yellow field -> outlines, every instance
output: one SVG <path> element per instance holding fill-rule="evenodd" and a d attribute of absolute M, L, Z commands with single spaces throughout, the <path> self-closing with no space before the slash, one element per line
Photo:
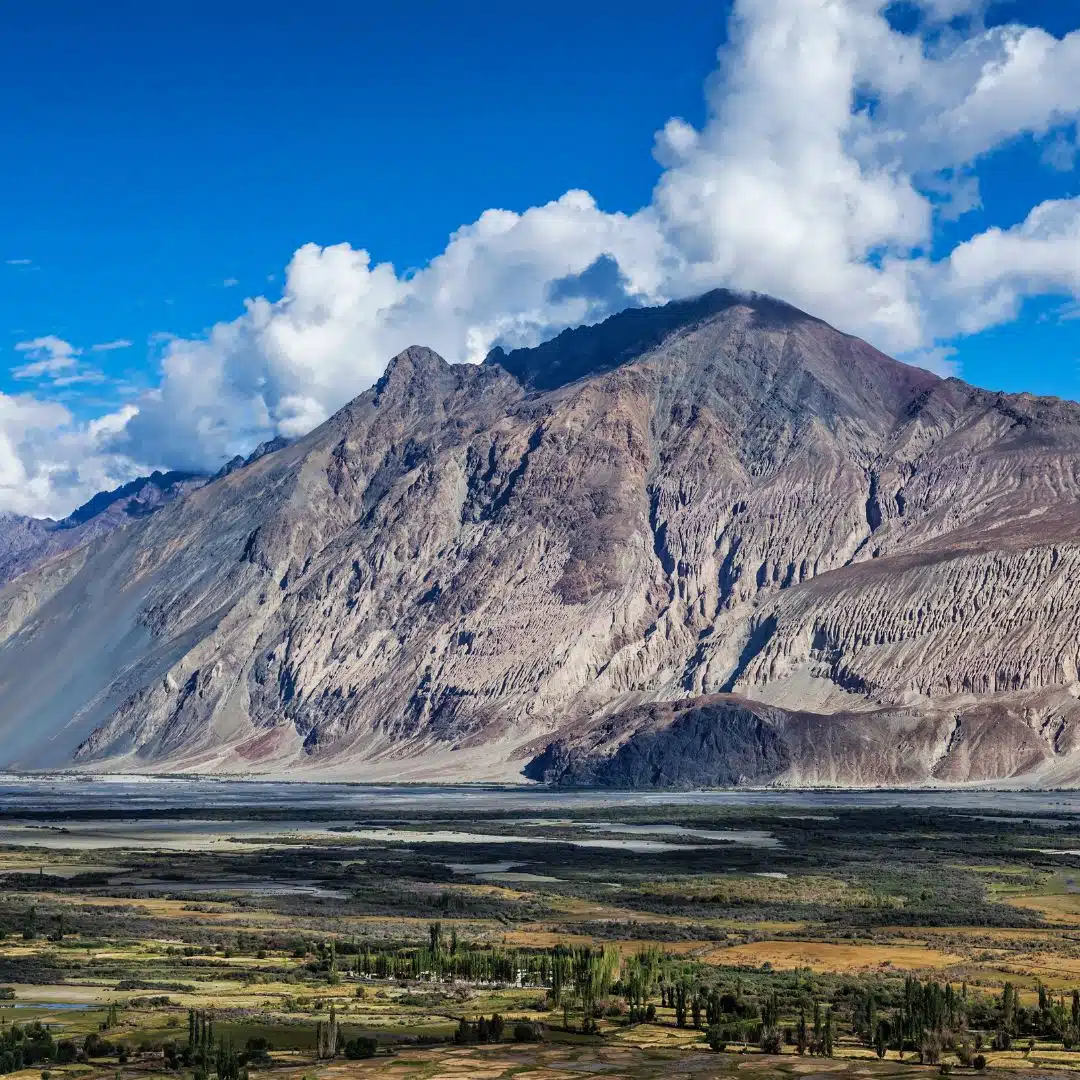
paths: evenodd
<path fill-rule="evenodd" d="M 1080 893 L 1060 893 L 1062 894 L 1014 896 L 1004 900 L 1007 904 L 1020 909 L 1038 912 L 1045 919 L 1056 924 L 1072 926 L 1080 926 Z"/>
<path fill-rule="evenodd" d="M 729 947 L 714 947 L 699 957 L 706 962 L 720 966 L 759 966 L 767 962 L 777 969 L 809 968 L 821 972 L 849 973 L 886 968 L 904 971 L 939 970 L 964 962 L 961 956 L 914 944 L 873 944 L 784 941 L 771 940 Z"/>

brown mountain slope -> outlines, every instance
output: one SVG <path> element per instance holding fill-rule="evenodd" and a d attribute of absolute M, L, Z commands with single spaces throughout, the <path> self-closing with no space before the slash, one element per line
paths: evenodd
<path fill-rule="evenodd" d="M 850 783 L 994 780 L 1072 781 L 1080 618 L 1078 519 L 1080 405 L 981 391 L 892 361 L 870 347 L 778 302 L 714 293 L 692 302 L 632 312 L 475 367 L 451 366 L 421 347 L 397 356 L 378 384 L 301 442 L 263 457 L 97 545 L 25 576 L 0 593 L 1 756 L 16 764 L 107 763 L 112 767 L 339 774 L 360 778 L 512 779 L 534 754 L 533 776 L 615 783 L 801 782 Z M 697 746 L 704 774 L 664 768 Z M 654 764 L 653 778 L 610 763 L 620 754 Z M 647 703 L 688 700 L 691 710 Z"/>

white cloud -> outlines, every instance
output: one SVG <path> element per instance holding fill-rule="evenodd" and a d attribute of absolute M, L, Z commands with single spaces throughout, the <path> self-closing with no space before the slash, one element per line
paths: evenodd
<path fill-rule="evenodd" d="M 14 396 L 0 393 L 0 509 L 38 516 L 63 517 L 91 493 L 116 486 L 142 470 L 129 459 L 110 450 L 108 445 L 133 412 L 130 408 L 118 414 L 107 415 L 87 424 L 79 424 L 63 404 L 42 402 L 28 396 Z"/>
<path fill-rule="evenodd" d="M 222 283 L 224 288 L 229 288 L 234 287 L 239 284 L 239 280 L 234 277 L 227 277 Z"/>
<path fill-rule="evenodd" d="M 634 302 L 660 301 L 723 285 L 779 295 L 879 344 L 946 373 L 955 373 L 954 351 L 941 341 L 1013 315 L 1022 297 L 1063 276 L 1071 240 L 1061 221 L 1046 215 L 1035 255 L 1033 233 L 1024 246 L 1030 266 L 1024 274 L 1002 262 L 991 238 L 937 264 L 929 259 L 936 217 L 957 219 L 980 205 L 977 165 L 981 156 L 1020 134 L 1045 135 L 1080 112 L 1080 86 L 1070 75 L 1080 64 L 1080 32 L 1059 40 L 1039 29 L 980 27 L 981 2 L 948 0 L 922 4 L 931 21 L 973 16 L 969 31 L 921 36 L 894 32 L 877 0 L 739 0 L 717 74 L 708 86 L 709 119 L 701 131 L 674 118 L 657 137 L 655 155 L 666 168 L 649 205 L 632 215 L 604 213 L 586 192 L 574 192 L 523 213 L 492 209 L 454 234 L 442 255 L 408 278 L 345 245 L 301 248 L 291 260 L 280 300 L 249 300 L 245 314 L 197 341 L 175 340 L 166 347 L 160 388 L 145 398 L 128 432 L 132 447 L 184 464 L 210 464 L 276 432 L 300 434 L 375 380 L 389 356 L 414 341 L 431 345 L 452 360 L 479 361 L 495 342 L 520 345 Z M 561 288 L 560 283 L 584 275 L 600 259 L 614 269 L 601 293 Z"/>
<path fill-rule="evenodd" d="M 6 265 L 13 266 L 28 266 L 32 264 L 32 260 L 28 258 L 10 258 L 5 260 Z"/>
<path fill-rule="evenodd" d="M 993 228 L 958 246 L 951 254 L 944 269 L 942 284 L 958 306 L 957 322 L 961 333 L 970 334 L 1015 318 L 1024 298 L 1039 294 L 1080 296 L 1080 198 L 1069 200 L 1049 201 L 1034 208 L 1024 222 L 1010 229 Z"/>
<path fill-rule="evenodd" d="M 125 349 L 132 346 L 132 341 L 125 339 L 118 339 L 112 341 L 95 344 L 91 346 L 91 351 L 99 353 Z"/>
<path fill-rule="evenodd" d="M 43 376 L 53 376 L 75 368 L 78 362 L 77 357 L 81 351 L 75 348 L 68 342 L 53 335 L 48 335 L 31 340 L 19 342 L 14 347 L 17 352 L 25 354 L 29 358 L 29 362 L 13 369 L 11 374 L 18 379 L 39 378 Z"/>
<path fill-rule="evenodd" d="M 1041 159 L 1044 165 L 1061 172 L 1070 172 L 1075 169 L 1078 152 L 1075 129 L 1072 133 L 1065 131 L 1057 131 L 1053 138 L 1046 142 L 1043 148 Z"/>
<path fill-rule="evenodd" d="M 521 213 L 493 208 L 452 235 L 443 253 L 415 273 L 402 274 L 347 245 L 304 245 L 291 257 L 280 299 L 249 299 L 242 314 L 199 339 L 162 341 L 160 384 L 137 400 L 137 410 L 120 418 L 109 451 L 156 464 L 209 467 L 275 433 L 300 434 L 375 381 L 389 356 L 411 343 L 429 344 L 451 360 L 478 361 L 496 343 L 525 344 L 631 303 L 658 302 L 722 285 L 776 294 L 882 346 L 947 373 L 955 369 L 953 338 L 1013 318 L 1026 296 L 1044 293 L 1079 295 L 1077 206 L 1068 200 L 1034 207 L 1024 222 L 1009 221 L 932 258 L 938 220 L 963 218 L 981 205 L 978 171 L 988 153 L 1019 138 L 1059 141 L 1080 117 L 1080 31 L 1058 38 L 1037 27 L 985 27 L 981 0 L 922 0 L 923 26 L 907 35 L 890 27 L 884 0 L 737 0 L 729 38 L 707 90 L 708 119 L 700 130 L 673 118 L 656 137 L 655 155 L 665 168 L 649 204 L 632 214 L 604 212 L 587 192 L 575 191 Z"/>

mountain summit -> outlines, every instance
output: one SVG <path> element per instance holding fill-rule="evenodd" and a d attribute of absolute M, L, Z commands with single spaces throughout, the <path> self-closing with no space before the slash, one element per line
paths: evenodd
<path fill-rule="evenodd" d="M 715 291 L 697 300 L 629 311 L 530 349 L 493 352 L 482 366 L 452 365 L 420 346 L 396 356 L 379 382 L 304 439 L 256 458 L 152 514 L 17 578 L 0 595 L 0 764 L 402 779 L 536 779 L 625 786 L 756 782 L 859 784 L 992 781 L 1067 784 L 1080 778 L 1077 695 L 1080 689 L 1080 405 L 985 391 L 905 365 L 779 301 Z"/>

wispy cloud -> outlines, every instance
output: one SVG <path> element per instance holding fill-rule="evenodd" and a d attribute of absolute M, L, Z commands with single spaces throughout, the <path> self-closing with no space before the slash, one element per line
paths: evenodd
<path fill-rule="evenodd" d="M 51 385 L 56 388 L 87 384 L 100 384 L 106 381 L 104 373 L 94 369 L 85 369 L 74 374 L 59 377 L 52 379 Z"/>
<path fill-rule="evenodd" d="M 117 339 L 112 341 L 95 344 L 91 346 L 91 351 L 97 353 L 114 351 L 128 348 L 132 346 L 132 341 L 125 339 Z"/>
<path fill-rule="evenodd" d="M 50 390 L 89 384 L 99 384 L 107 381 L 104 373 L 95 368 L 82 364 L 79 359 L 83 351 L 65 340 L 53 335 L 48 335 L 34 339 L 17 343 L 14 349 L 28 358 L 28 362 L 12 370 L 13 377 L 22 380 L 39 380 L 43 386 Z M 105 348 L 122 347 L 130 342 L 118 343 L 106 343 Z M 102 346 L 94 345 L 92 351 L 101 351 Z"/>
<path fill-rule="evenodd" d="M 32 264 L 32 260 L 28 258 L 10 258 L 5 261 L 6 265 L 13 266 L 28 266 Z"/>
<path fill-rule="evenodd" d="M 82 352 L 68 342 L 52 334 L 19 343 L 14 346 L 16 351 L 26 355 L 29 362 L 14 369 L 11 374 L 18 379 L 27 379 L 54 376 L 67 372 L 77 367 L 77 357 Z"/>
<path fill-rule="evenodd" d="M 234 277 L 227 277 L 223 282 L 223 287 L 228 288 L 234 287 L 239 284 L 239 280 Z"/>

